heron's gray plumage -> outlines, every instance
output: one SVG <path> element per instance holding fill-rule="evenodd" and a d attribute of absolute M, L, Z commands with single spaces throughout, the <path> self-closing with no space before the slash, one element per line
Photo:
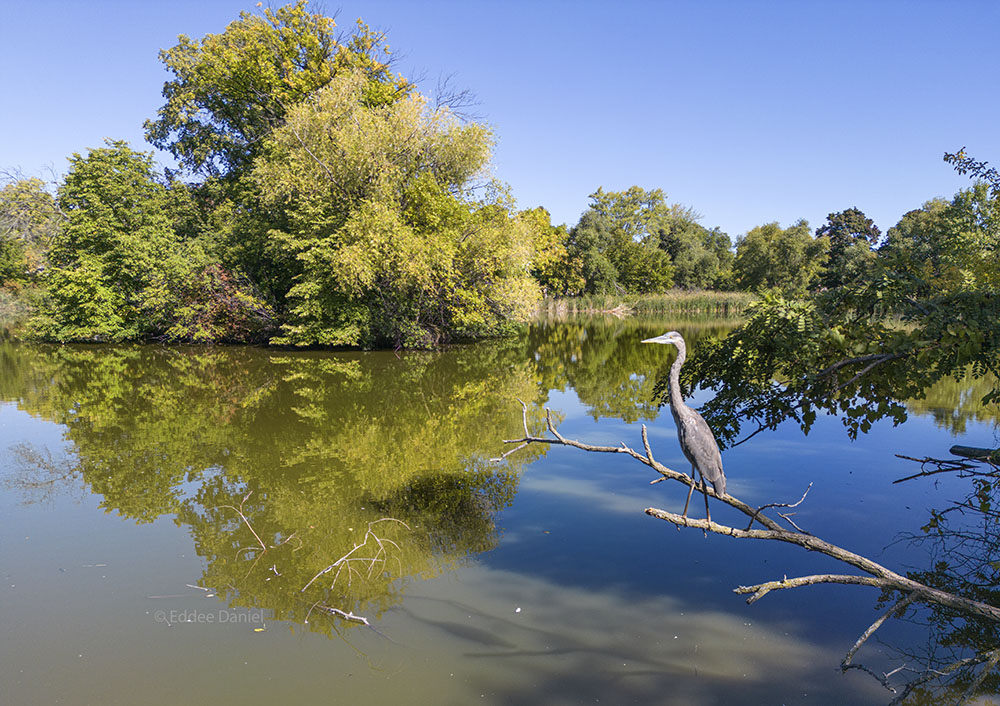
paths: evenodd
<path fill-rule="evenodd" d="M 724 495 L 726 491 L 726 481 L 722 464 L 721 453 L 713 433 L 701 415 L 684 402 L 679 383 L 679 372 L 686 358 L 686 347 L 683 337 L 675 330 L 657 337 L 644 340 L 644 343 L 673 344 L 677 349 L 679 354 L 669 370 L 670 405 L 682 451 L 694 469 L 706 480 L 712 483 L 718 495 Z"/>

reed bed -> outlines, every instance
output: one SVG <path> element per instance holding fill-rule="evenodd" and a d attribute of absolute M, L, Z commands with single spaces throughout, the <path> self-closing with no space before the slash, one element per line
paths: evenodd
<path fill-rule="evenodd" d="M 647 295 L 587 295 L 569 298 L 543 300 L 539 306 L 539 315 L 545 317 L 578 314 L 593 314 L 604 313 L 622 316 L 658 314 L 679 315 L 707 315 L 727 317 L 741 317 L 750 305 L 757 301 L 757 296 L 747 292 L 726 292 L 695 290 L 675 290 L 666 293 Z"/>

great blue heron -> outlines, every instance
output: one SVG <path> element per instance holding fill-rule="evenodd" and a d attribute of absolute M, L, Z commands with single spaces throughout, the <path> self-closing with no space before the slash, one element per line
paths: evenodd
<path fill-rule="evenodd" d="M 686 345 L 682 335 L 675 331 L 671 331 L 660 336 L 643 340 L 642 343 L 673 344 L 677 349 L 678 355 L 669 372 L 670 406 L 675 423 L 679 442 L 684 455 L 692 465 L 692 482 L 682 516 L 687 517 L 688 506 L 695 487 L 695 471 L 701 476 L 705 499 L 707 519 L 711 521 L 708 505 L 707 482 L 711 481 L 716 492 L 720 497 L 726 493 L 726 479 L 723 470 L 720 450 L 712 431 L 700 414 L 684 403 L 679 382 L 679 372 L 686 358 Z"/>

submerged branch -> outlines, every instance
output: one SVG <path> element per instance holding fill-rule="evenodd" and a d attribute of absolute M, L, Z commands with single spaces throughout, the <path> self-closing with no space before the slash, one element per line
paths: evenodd
<path fill-rule="evenodd" d="M 864 643 L 889 619 L 895 615 L 900 613 L 913 602 L 916 600 L 916 595 L 912 593 L 898 600 L 894 605 L 881 616 L 864 632 L 847 653 L 841 663 L 841 670 L 844 671 L 852 667 L 852 661 L 854 656 Z"/>
<path fill-rule="evenodd" d="M 243 507 L 246 501 L 247 501 L 254 491 L 250 490 L 240 503 L 239 507 L 231 505 L 220 505 L 215 507 L 232 509 L 237 513 L 257 540 L 261 547 L 263 552 L 267 552 L 268 548 L 267 546 L 254 529 L 243 511 Z M 216 508 L 207 508 L 211 510 Z"/>

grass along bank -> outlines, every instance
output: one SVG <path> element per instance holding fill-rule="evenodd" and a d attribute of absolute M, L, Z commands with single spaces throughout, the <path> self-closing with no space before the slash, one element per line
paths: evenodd
<path fill-rule="evenodd" d="M 593 295 L 559 299 L 544 299 L 539 306 L 538 313 L 540 317 L 600 313 L 620 315 L 668 314 L 695 315 L 700 314 L 737 317 L 742 315 L 750 305 L 757 301 L 757 296 L 747 292 L 728 292 L 697 290 L 674 290 L 661 294 L 637 295 L 619 295 L 615 294 Z"/>

